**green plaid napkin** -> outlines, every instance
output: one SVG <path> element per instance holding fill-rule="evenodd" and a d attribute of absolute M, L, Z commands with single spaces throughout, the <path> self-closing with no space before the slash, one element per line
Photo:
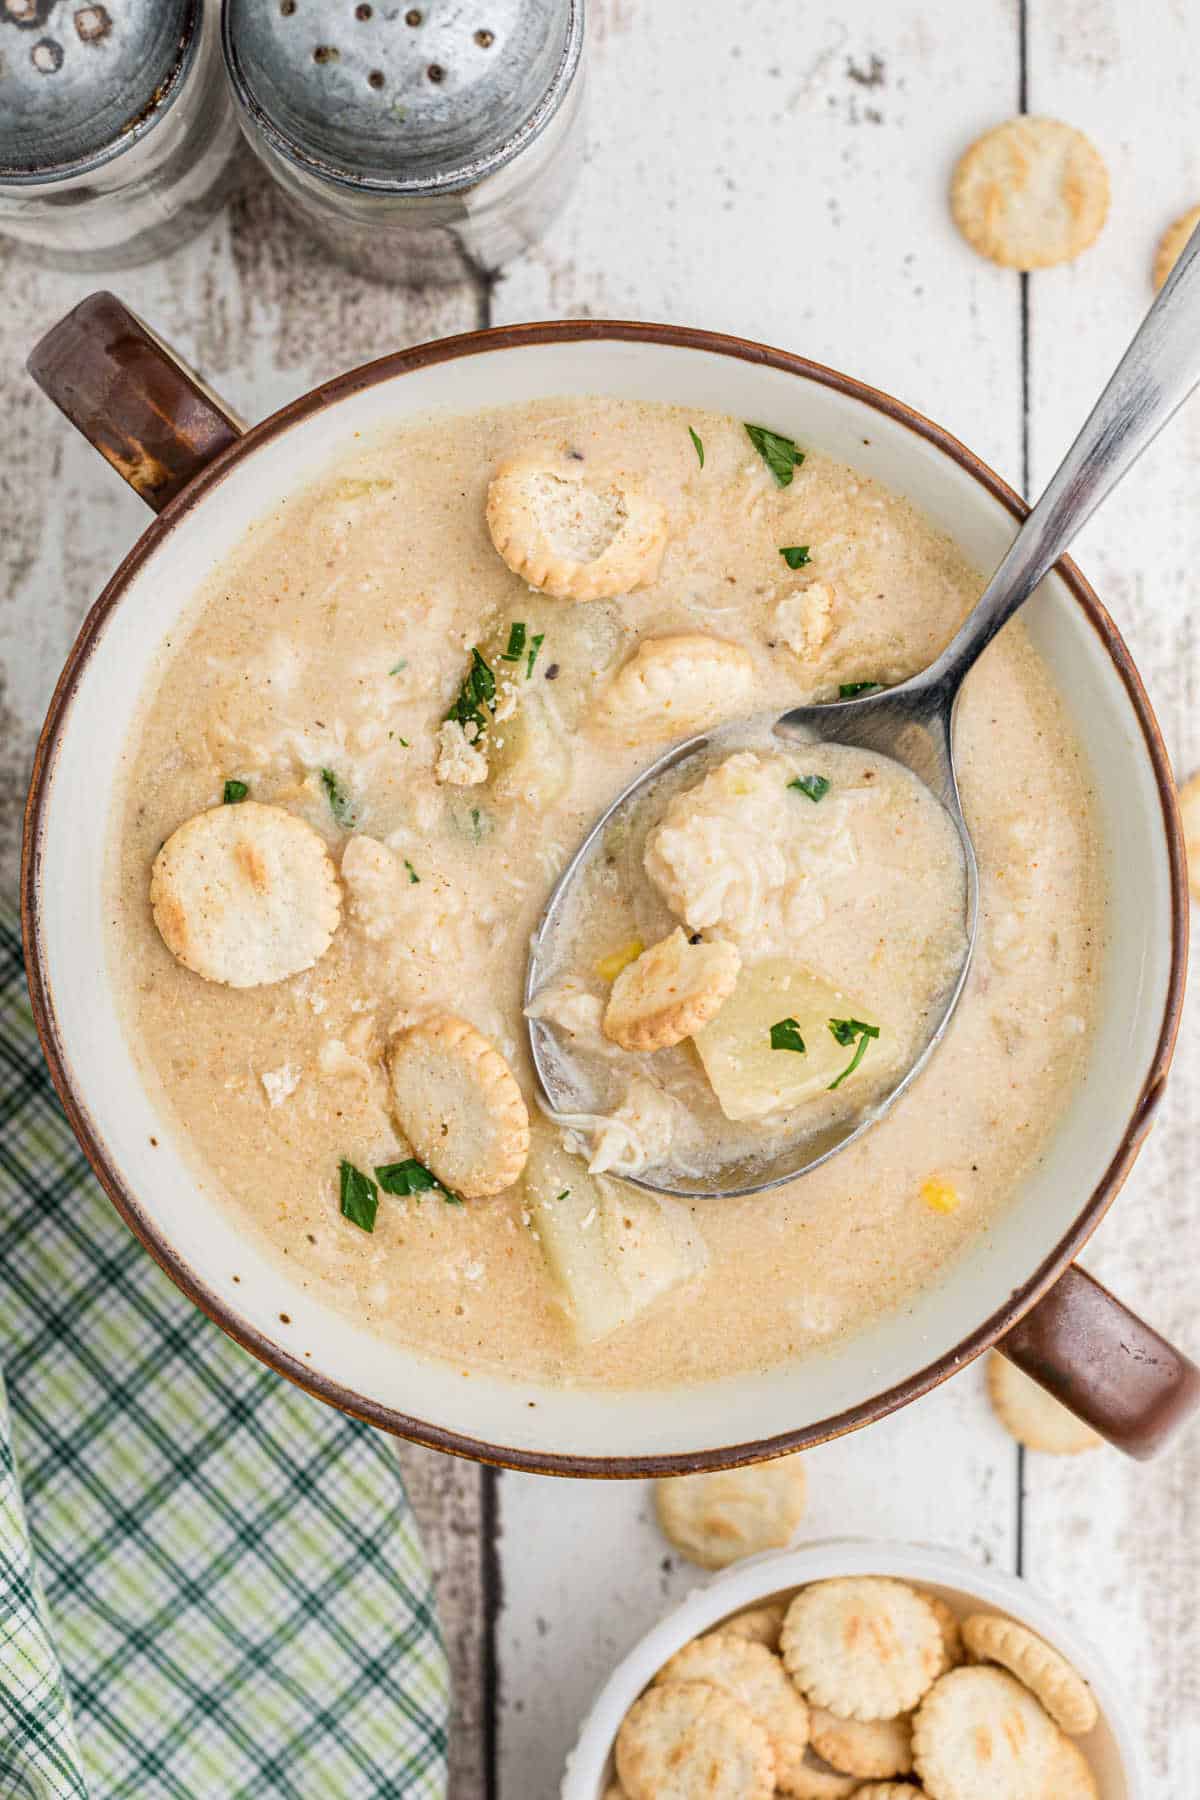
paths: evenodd
<path fill-rule="evenodd" d="M 316 1402 L 247 1356 L 183 1298 L 123 1226 L 92 1176 L 53 1095 L 33 1031 L 16 931 L 0 918 L 0 1352 L 9 1406 L 0 1388 L 0 1800 L 245 1800 L 264 1795 L 300 1800 L 432 1800 L 445 1794 L 448 1674 L 426 1567 L 392 1452 L 371 1430 Z"/>

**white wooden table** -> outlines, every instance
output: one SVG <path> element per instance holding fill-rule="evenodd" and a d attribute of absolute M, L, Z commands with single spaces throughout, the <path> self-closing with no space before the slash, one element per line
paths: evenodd
<path fill-rule="evenodd" d="M 686 321 L 762 338 L 854 372 L 912 402 L 964 438 L 1016 485 L 1035 489 L 1045 480 L 1150 299 L 1149 267 L 1157 232 L 1200 196 L 1200 8 L 1178 0 L 860 0 L 852 7 L 769 0 L 591 0 L 591 153 L 577 197 L 547 243 L 487 288 L 408 295 L 359 282 L 328 264 L 286 222 L 257 172 L 207 234 L 162 264 L 104 279 L 41 273 L 0 247 L 0 746 L 0 848 L 6 889 L 14 883 L 19 815 L 35 733 L 58 668 L 86 605 L 147 519 L 138 500 L 58 418 L 22 373 L 25 351 L 41 329 L 93 286 L 112 285 L 249 417 L 258 417 L 327 376 L 388 349 L 484 323 L 585 314 Z M 1200 1429 L 1157 1465 L 1136 1468 L 1108 1451 L 1075 1462 L 1023 1457 L 988 1416 L 977 1368 L 888 1423 L 811 1454 L 809 1531 L 900 1535 L 956 1545 L 979 1560 L 1022 1570 L 1100 1642 L 1128 1683 L 1147 1746 L 1156 1800 L 1196 1800 L 1200 1787 Z M 452 1800 L 549 1800 L 584 1705 L 612 1663 L 695 1579 L 658 1538 L 644 1484 L 554 1484 L 405 1449 L 403 1459 L 436 1568 L 457 1683 Z M 1078 556 L 1132 644 L 1181 774 L 1200 762 L 1200 651 L 1190 601 L 1200 577 L 1200 401 L 1194 401 L 1086 534 Z M 1023 280 L 980 261 L 955 236 L 944 202 L 951 163 L 974 134 L 1024 105 L 1083 126 L 1103 151 L 1113 178 L 1113 208 L 1103 239 L 1077 266 Z M 1196 1272 L 1200 1218 L 1191 1165 L 1200 1098 L 1200 1044 L 1195 1016 L 1186 1020 L 1168 1105 L 1113 1217 L 1099 1232 L 1086 1261 L 1164 1329 L 1200 1351 Z"/>

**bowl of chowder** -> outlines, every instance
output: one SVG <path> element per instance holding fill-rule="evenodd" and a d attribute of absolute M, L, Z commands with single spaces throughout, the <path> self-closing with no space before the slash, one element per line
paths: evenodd
<path fill-rule="evenodd" d="M 801 1179 L 727 1199 L 655 1192 L 646 1184 L 666 1161 L 694 1172 L 871 1114 L 943 999 L 964 944 L 964 872 L 956 839 L 932 796 L 886 758 L 783 744 L 761 726 L 788 706 L 905 678 L 945 644 L 1011 537 L 1021 504 L 968 450 L 900 403 L 799 357 L 701 331 L 593 321 L 519 327 L 419 346 L 344 375 L 246 432 L 117 300 L 96 295 L 47 335 L 30 360 L 35 378 L 159 512 L 87 618 L 47 717 L 29 802 L 22 895 L 32 994 L 49 1064 L 73 1123 L 115 1205 L 172 1277 L 238 1341 L 323 1398 L 423 1443 L 568 1475 L 678 1471 L 771 1455 L 867 1422 L 924 1391 L 995 1341 L 1126 1449 L 1147 1455 L 1196 1402 L 1195 1370 L 1071 1263 L 1118 1190 L 1153 1116 L 1171 1057 L 1186 960 L 1185 884 L 1171 777 L 1150 706 L 1117 631 L 1073 565 L 1062 563 L 970 676 L 955 723 L 962 799 L 979 855 L 980 941 L 948 1036 L 913 1086 L 856 1142 Z M 525 995 L 528 942 L 558 876 L 596 818 L 640 768 L 695 731 L 712 732 L 710 756 L 601 850 L 553 970 Z M 572 1104 L 534 1081 L 531 1029 L 572 1069 Z"/>

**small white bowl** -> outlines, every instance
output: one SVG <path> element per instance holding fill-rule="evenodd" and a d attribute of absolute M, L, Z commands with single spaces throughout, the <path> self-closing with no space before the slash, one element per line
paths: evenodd
<path fill-rule="evenodd" d="M 612 1753 L 615 1737 L 626 1712 L 665 1661 L 691 1639 L 744 1608 L 806 1584 L 833 1576 L 878 1574 L 908 1580 L 939 1593 L 960 1616 L 981 1609 L 999 1611 L 1030 1627 L 1062 1654 L 1090 1684 L 1099 1707 L 1100 1721 L 1087 1737 L 1076 1740 L 1090 1762 L 1101 1800 L 1144 1800 L 1148 1792 L 1142 1760 L 1118 1683 L 1094 1649 L 1064 1622 L 1057 1609 L 1017 1577 L 978 1567 L 955 1551 L 881 1541 L 838 1539 L 767 1553 L 740 1561 L 702 1586 L 637 1644 L 599 1692 L 568 1761 L 561 1786 L 561 1800 L 601 1800 L 613 1774 Z"/>

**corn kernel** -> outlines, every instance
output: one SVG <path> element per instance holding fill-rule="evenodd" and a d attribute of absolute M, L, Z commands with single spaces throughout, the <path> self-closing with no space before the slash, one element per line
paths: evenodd
<path fill-rule="evenodd" d="M 950 1214 L 957 1210 L 961 1199 L 953 1184 L 940 1178 L 928 1178 L 921 1186 L 921 1198 L 930 1209 L 941 1214 Z"/>
<path fill-rule="evenodd" d="M 623 969 L 640 957 L 644 949 L 644 943 L 639 939 L 633 939 L 619 949 L 600 959 L 595 965 L 597 974 L 605 981 L 612 982 Z"/>

